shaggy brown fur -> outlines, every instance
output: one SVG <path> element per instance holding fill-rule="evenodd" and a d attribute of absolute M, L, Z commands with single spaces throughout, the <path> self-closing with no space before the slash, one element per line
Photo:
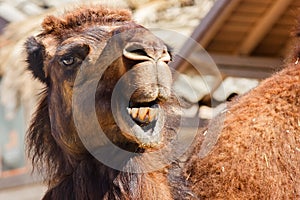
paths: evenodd
<path fill-rule="evenodd" d="M 300 199 L 300 63 L 294 63 L 289 63 L 284 70 L 265 80 L 256 88 L 247 94 L 237 99 L 228 106 L 228 111 L 212 121 L 210 127 L 199 136 L 192 154 L 193 155 L 184 167 L 185 176 L 189 183 L 192 190 L 198 198 L 203 199 Z M 215 144 L 214 146 L 210 147 L 211 144 Z"/>
<path fill-rule="evenodd" d="M 53 16 L 49 16 L 44 20 L 42 25 L 43 29 L 43 33 L 47 34 L 51 34 L 59 36 L 63 36 L 67 32 L 74 32 L 74 29 L 77 30 L 82 28 L 82 25 L 86 26 L 92 26 L 96 24 L 105 25 L 107 26 L 116 24 L 120 22 L 125 22 L 131 20 L 131 13 L 127 10 L 123 10 L 121 9 L 117 10 L 113 10 L 108 8 L 102 7 L 100 13 L 98 5 L 95 7 L 90 7 L 87 9 L 84 7 L 79 8 L 71 12 L 65 13 L 63 18 L 57 18 Z"/>
<path fill-rule="evenodd" d="M 52 16 L 47 17 L 43 23 L 43 32 L 37 36 L 29 38 L 26 43 L 27 57 L 29 69 L 46 87 L 27 135 L 29 153 L 33 158 L 33 166 L 44 172 L 49 188 L 43 200 L 74 199 L 82 200 L 109 199 L 172 199 L 173 195 L 166 175 L 167 167 L 147 173 L 131 173 L 130 170 L 137 172 L 143 172 L 150 166 L 173 159 L 167 154 L 154 157 L 144 153 L 155 151 L 165 146 L 167 152 L 172 152 L 172 138 L 176 136 L 177 124 L 177 118 L 174 113 L 176 102 L 170 93 L 171 73 L 166 63 L 171 60 L 166 45 L 147 30 L 131 21 L 130 12 L 122 10 L 115 10 L 96 6 L 80 8 L 67 13 L 60 18 Z M 121 85 L 125 87 L 117 94 L 117 100 L 125 98 L 127 89 L 132 85 L 138 86 L 130 98 L 129 106 L 150 106 L 154 104 L 164 110 L 164 122 L 159 118 L 153 127 L 163 122 L 163 129 L 158 133 L 144 133 L 140 127 L 135 133 L 120 130 L 113 117 L 111 103 L 117 107 L 118 116 L 128 116 L 123 122 L 128 121 L 129 115 L 119 110 L 120 102 L 111 102 L 112 93 L 116 84 L 129 68 L 133 73 Z M 73 112 L 78 110 L 80 106 L 87 108 L 79 117 L 86 131 L 84 137 L 93 143 L 96 152 L 104 153 L 111 160 L 115 159 L 119 164 L 120 171 L 106 166 L 92 156 L 80 140 L 74 120 Z M 119 157 L 119 150 L 112 151 L 106 149 L 107 143 L 102 144 L 99 140 L 100 134 L 92 132 L 99 124 L 110 141 L 122 149 L 141 154 L 128 157 Z M 96 124 L 90 120 L 94 114 L 90 112 L 92 98 L 95 98 L 96 113 L 98 120 Z M 71 104 L 75 101 L 72 97 L 75 90 L 79 91 L 81 104 Z M 97 82 L 96 94 L 89 95 L 92 89 L 88 87 L 91 82 Z M 86 69 L 85 74 L 79 78 L 79 82 L 75 83 L 75 79 L 82 68 Z M 96 72 L 103 70 L 109 64 L 101 79 Z M 114 40 L 113 36 L 123 32 L 127 33 Z M 131 124 L 136 122 L 129 120 Z"/>

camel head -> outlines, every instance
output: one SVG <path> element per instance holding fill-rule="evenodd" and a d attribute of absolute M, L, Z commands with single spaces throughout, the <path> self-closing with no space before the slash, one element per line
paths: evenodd
<path fill-rule="evenodd" d="M 32 74 L 46 85 L 45 98 L 49 120 L 43 127 L 49 132 L 60 147 L 68 152 L 77 154 L 86 152 L 86 148 L 82 141 L 83 139 L 94 148 L 105 145 L 109 141 L 122 148 L 131 151 L 159 148 L 165 141 L 170 139 L 165 128 L 168 121 L 166 108 L 170 101 L 174 101 L 171 92 L 172 76 L 168 63 L 171 59 L 168 47 L 148 30 L 132 21 L 129 11 L 123 10 L 114 10 L 96 6 L 92 8 L 80 8 L 74 11 L 66 13 L 61 17 L 48 16 L 42 24 L 43 30 L 39 35 L 29 38 L 26 43 L 27 59 Z M 33 123 L 37 121 L 37 116 Z"/>

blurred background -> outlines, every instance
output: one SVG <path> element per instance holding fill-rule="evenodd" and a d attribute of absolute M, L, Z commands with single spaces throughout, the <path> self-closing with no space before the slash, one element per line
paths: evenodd
<path fill-rule="evenodd" d="M 174 48 L 174 53 L 178 55 L 170 66 L 181 73 L 174 82 L 174 89 L 186 102 L 184 113 L 186 127 L 192 126 L 189 121 L 196 118 L 200 120 L 200 127 L 208 123 L 211 118 L 225 109 L 225 103 L 245 93 L 258 85 L 261 80 L 278 71 L 289 53 L 294 41 L 291 33 L 297 21 L 297 14 L 300 0 L 159 0 L 96 0 L 88 2 L 105 4 L 119 8 L 127 8 L 132 10 L 135 21 L 150 29 Z M 41 183 L 41 178 L 35 174 L 31 174 L 31 166 L 25 155 L 24 144 L 24 135 L 38 99 L 38 94 L 44 86 L 40 83 L 32 79 L 31 75 L 26 71 L 26 66 L 23 45 L 26 38 L 39 32 L 41 22 L 46 15 L 60 13 L 82 3 L 74 0 L 0 0 L 0 199 L 17 199 L 32 200 L 41 198 L 46 188 Z"/>

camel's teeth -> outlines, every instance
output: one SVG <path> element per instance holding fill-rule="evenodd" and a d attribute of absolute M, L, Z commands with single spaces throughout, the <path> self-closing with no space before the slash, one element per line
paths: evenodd
<path fill-rule="evenodd" d="M 131 111 L 131 115 L 133 119 L 134 117 L 134 119 L 138 116 L 139 110 L 138 108 L 132 108 Z"/>
<path fill-rule="evenodd" d="M 140 109 L 139 107 L 138 117 L 141 122 L 144 122 L 146 117 L 149 110 L 149 108 L 147 107 L 141 107 Z"/>
<path fill-rule="evenodd" d="M 156 117 L 157 113 L 157 109 L 150 108 L 149 111 L 149 115 L 148 113 L 149 117 L 149 122 L 152 122 Z"/>
<path fill-rule="evenodd" d="M 132 109 L 127 107 L 127 111 L 130 116 L 132 112 L 131 110 Z"/>
<path fill-rule="evenodd" d="M 138 108 L 127 108 L 127 111 L 130 116 L 134 119 L 142 123 L 149 123 L 156 119 L 158 111 L 159 110 L 155 108 L 145 107 L 142 107 Z"/>

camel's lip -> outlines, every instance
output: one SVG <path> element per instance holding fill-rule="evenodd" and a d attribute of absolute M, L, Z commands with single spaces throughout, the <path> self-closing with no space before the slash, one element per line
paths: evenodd
<path fill-rule="evenodd" d="M 132 107 L 124 103 L 119 106 L 120 115 L 117 115 L 117 120 L 120 127 L 124 136 L 138 143 L 143 148 L 150 147 L 148 148 L 160 146 L 162 138 L 161 132 L 164 125 L 164 112 L 160 105 L 156 103 L 151 102 L 147 108 L 147 103 L 143 103 L 141 107 L 134 106 Z"/>

